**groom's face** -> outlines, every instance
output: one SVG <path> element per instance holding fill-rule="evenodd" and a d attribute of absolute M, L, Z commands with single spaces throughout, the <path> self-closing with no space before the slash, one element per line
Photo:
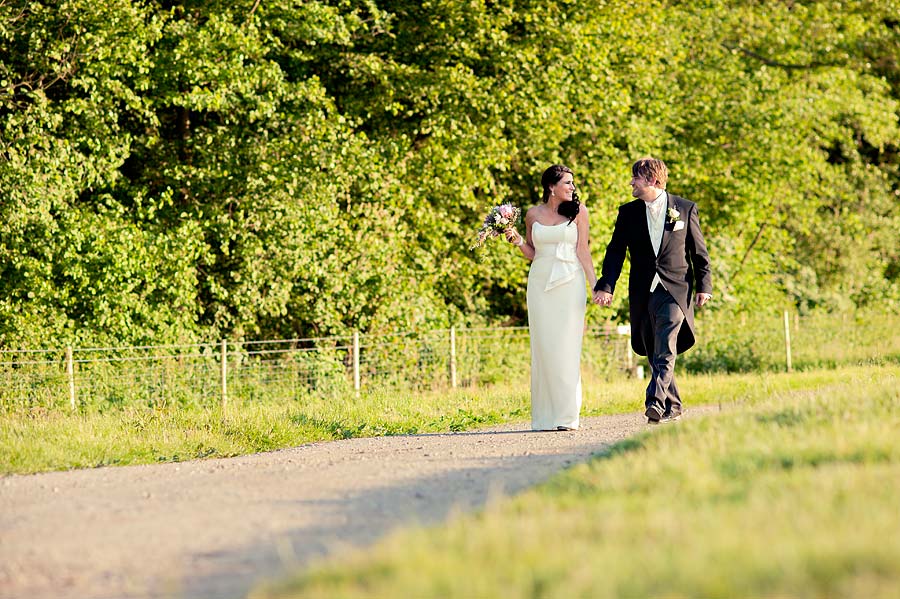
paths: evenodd
<path fill-rule="evenodd" d="M 655 185 L 655 180 L 643 175 L 636 175 L 631 178 L 630 184 L 632 188 L 632 193 L 633 197 L 642 199 L 646 201 L 651 201 L 656 198 L 657 195 Z"/>

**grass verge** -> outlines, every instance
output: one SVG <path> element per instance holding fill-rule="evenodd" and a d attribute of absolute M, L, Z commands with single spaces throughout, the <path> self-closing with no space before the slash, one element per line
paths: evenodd
<path fill-rule="evenodd" d="M 402 391 L 367 393 L 358 398 L 351 396 L 339 400 L 310 398 L 303 401 L 234 402 L 226 410 L 197 407 L 155 407 L 131 406 L 99 412 L 74 413 L 46 410 L 7 413 L 0 417 L 0 474 L 25 473 L 115 465 L 142 464 L 250 454 L 314 442 L 354 437 L 467 430 L 499 423 L 529 419 L 529 390 L 525 384 L 511 384 L 489 388 L 426 392 Z M 678 383 L 689 405 L 759 401 L 772 393 L 792 389 L 811 389 L 840 380 L 853 372 L 880 372 L 877 366 L 796 373 L 791 375 L 757 374 L 735 375 L 681 375 Z M 583 415 L 590 416 L 631 412 L 642 408 L 645 381 L 630 379 L 607 380 L 585 376 Z"/>
<path fill-rule="evenodd" d="M 895 504 L 900 492 L 900 442 L 896 433 L 900 420 L 900 369 L 896 365 L 769 377 L 691 378 L 692 396 L 714 393 L 737 409 L 648 431 L 518 497 L 493 503 L 478 515 L 460 516 L 446 526 L 400 532 L 369 550 L 315 569 L 279 586 L 260 588 L 250 595 L 256 599 L 286 599 L 296 597 L 683 597 L 829 596 L 894 597 L 900 593 L 900 515 Z"/>

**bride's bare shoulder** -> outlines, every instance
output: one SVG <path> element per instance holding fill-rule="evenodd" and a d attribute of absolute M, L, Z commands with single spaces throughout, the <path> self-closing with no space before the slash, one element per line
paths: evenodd
<path fill-rule="evenodd" d="M 536 205 L 529 208 L 526 212 L 525 216 L 526 220 L 535 220 L 543 211 L 543 205 Z"/>

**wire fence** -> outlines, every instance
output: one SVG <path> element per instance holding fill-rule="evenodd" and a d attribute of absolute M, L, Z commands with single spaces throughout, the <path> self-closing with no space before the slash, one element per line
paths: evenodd
<path fill-rule="evenodd" d="M 306 397 L 346 397 L 365 392 L 388 389 L 433 389 L 477 386 L 512 380 L 527 380 L 531 363 L 527 327 L 496 328 L 463 328 L 390 334 L 237 342 L 221 341 L 187 345 L 50 349 L 46 350 L 0 350 L 0 407 L 6 412 L 24 409 L 100 409 L 126 405 L 169 406 L 210 406 L 235 402 L 299 399 Z M 627 330 L 607 325 L 587 328 L 584 340 L 583 369 L 599 376 L 613 376 L 633 371 L 632 354 L 628 347 Z"/>

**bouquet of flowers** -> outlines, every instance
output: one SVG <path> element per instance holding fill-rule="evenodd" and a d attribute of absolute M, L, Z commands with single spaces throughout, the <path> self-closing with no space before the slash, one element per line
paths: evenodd
<path fill-rule="evenodd" d="M 483 223 L 478 232 L 476 241 L 471 249 L 481 248 L 488 239 L 499 236 L 516 225 L 520 216 L 520 209 L 508 203 L 493 207 L 485 218 Z"/>

